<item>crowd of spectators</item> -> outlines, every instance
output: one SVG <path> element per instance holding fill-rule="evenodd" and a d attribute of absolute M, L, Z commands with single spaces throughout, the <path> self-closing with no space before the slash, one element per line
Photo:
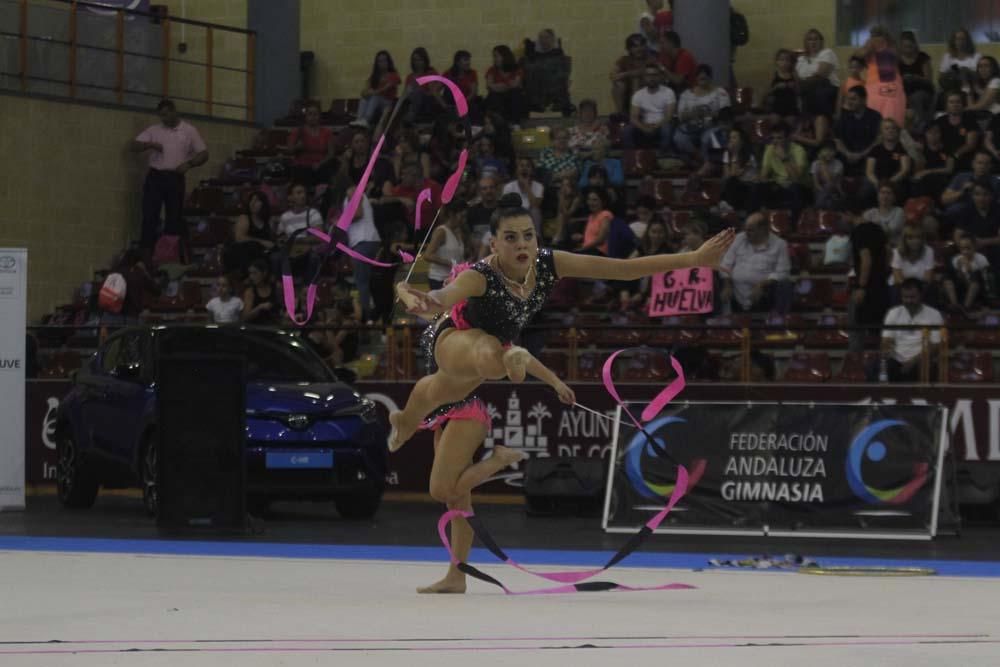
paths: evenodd
<path fill-rule="evenodd" d="M 1000 179 L 997 175 L 1000 72 L 995 58 L 979 55 L 968 31 L 955 30 L 937 70 L 911 31 L 895 36 L 877 26 L 844 67 L 819 30 L 808 30 L 799 49 L 778 48 L 770 87 L 757 93 L 754 107 L 721 84 L 710 66 L 700 63 L 673 29 L 672 6 L 650 0 L 609 75 L 613 109 L 603 118 L 594 100 L 569 101 L 570 60 L 548 28 L 516 50 L 501 44 L 491 50 L 492 64 L 481 81 L 468 51 L 457 51 L 442 74 L 454 82 L 469 103 L 473 132 L 456 116 L 451 96 L 441 85 L 418 86 L 417 77 L 437 73 L 426 47 L 413 48 L 405 80 L 388 51 L 378 51 L 361 92 L 356 121 L 338 132 L 322 124 L 319 104 L 307 103 L 300 123 L 281 150 L 290 167 L 288 189 L 262 187 L 249 193 L 224 257 L 229 277 L 221 279 L 207 308 L 215 322 L 281 323 L 288 319 L 276 281 L 283 249 L 296 232 L 309 227 L 331 229 L 369 166 L 374 138 L 386 131 L 386 145 L 375 162 L 346 240 L 352 251 L 390 263 L 425 240 L 422 231 L 441 213 L 423 251 L 432 287 L 443 283 L 453 266 L 489 254 L 489 220 L 503 194 L 517 193 L 532 216 L 544 246 L 621 258 L 693 248 L 721 226 L 737 224 L 741 230 L 716 279 L 715 316 L 745 313 L 782 317 L 791 311 L 796 289 L 787 239 L 807 213 L 836 211 L 823 239 L 822 266 L 847 276 L 849 323 L 875 328 L 940 311 L 971 317 L 997 297 L 992 268 L 1000 259 Z M 166 203 L 165 235 L 179 234 L 177 191 L 184 192 L 183 173 L 208 159 L 195 128 L 178 119 L 172 103 L 160 106 L 162 122 L 138 136 L 132 148 L 151 154 L 144 194 L 143 251 L 125 270 L 136 281 L 145 273 L 159 232 L 159 205 Z M 391 320 L 393 272 L 352 259 L 352 272 L 334 286 L 339 297 L 318 315 L 322 323 L 387 323 Z M 706 181 L 718 181 L 718 196 L 688 217 L 675 216 L 674 202 L 653 197 L 649 181 L 628 181 L 620 150 L 651 150 L 687 192 L 702 192 Z M 555 123 L 542 151 L 516 152 L 514 135 L 533 112 L 553 110 L 573 119 Z M 608 294 L 615 310 L 640 316 L 649 298 L 649 281 L 590 287 Z M 358 339 L 318 333 L 313 341 L 332 360 L 357 355 Z M 441 188 L 465 148 L 471 155 L 454 202 L 442 209 Z M 912 340 L 896 336 L 890 375 L 909 378 Z M 311 243 L 301 234 L 290 253 L 293 272 L 302 277 L 309 267 Z M 768 211 L 788 211 L 788 225 L 775 227 Z M 401 96 L 406 98 L 398 123 L 386 123 Z M 415 233 L 416 206 L 420 205 L 424 229 Z M 851 337 L 852 350 L 865 343 L 862 331 Z M 432 196 L 418 205 L 418 194 L 426 187 Z"/>

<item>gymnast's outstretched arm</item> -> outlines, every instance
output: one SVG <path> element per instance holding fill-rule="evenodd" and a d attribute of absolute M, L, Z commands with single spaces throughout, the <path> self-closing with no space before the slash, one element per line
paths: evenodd
<path fill-rule="evenodd" d="M 426 293 L 415 289 L 403 282 L 397 284 L 397 294 L 412 314 L 424 317 L 431 317 L 448 311 L 455 305 L 471 297 L 479 297 L 486 293 L 486 280 L 482 274 L 474 270 L 466 270 L 461 273 L 451 282 L 440 289 L 431 291 Z"/>
<path fill-rule="evenodd" d="M 561 278 L 589 278 L 594 279 L 628 281 L 669 271 L 702 266 L 717 268 L 733 240 L 735 231 L 727 229 L 708 240 L 696 251 L 683 253 L 654 255 L 629 259 L 618 259 L 556 251 L 553 252 L 557 275 Z"/>

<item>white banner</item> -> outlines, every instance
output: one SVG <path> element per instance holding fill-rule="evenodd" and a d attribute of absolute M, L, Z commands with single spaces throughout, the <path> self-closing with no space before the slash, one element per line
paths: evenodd
<path fill-rule="evenodd" d="M 25 506 L 25 402 L 27 249 L 0 248 L 0 511 L 13 509 L 22 510 Z"/>

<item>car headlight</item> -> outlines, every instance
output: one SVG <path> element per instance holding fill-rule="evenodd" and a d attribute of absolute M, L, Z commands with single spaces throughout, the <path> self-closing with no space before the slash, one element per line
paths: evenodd
<path fill-rule="evenodd" d="M 377 416 L 376 404 L 372 400 L 365 398 L 360 398 L 357 404 L 343 410 L 337 412 L 337 416 L 359 416 L 364 423 L 369 424 L 375 423 Z"/>

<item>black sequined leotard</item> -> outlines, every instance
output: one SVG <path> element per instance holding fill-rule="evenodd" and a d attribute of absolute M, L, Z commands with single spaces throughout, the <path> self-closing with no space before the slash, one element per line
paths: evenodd
<path fill-rule="evenodd" d="M 440 333 L 450 328 L 468 329 L 478 328 L 495 337 L 504 345 L 508 345 L 519 336 L 522 329 L 544 305 L 558 280 L 552 249 L 539 249 L 535 265 L 536 280 L 534 288 L 526 299 L 519 299 L 508 290 L 503 278 L 486 260 L 481 260 L 469 268 L 482 274 L 486 280 L 486 290 L 481 297 L 470 297 L 467 301 L 455 306 L 450 314 L 442 315 L 425 330 L 421 337 L 421 345 L 427 361 L 427 372 L 432 375 L 437 369 L 434 354 L 436 340 Z M 442 406 L 430 414 L 425 422 L 425 428 L 438 428 L 451 416 L 459 414 L 467 415 L 467 409 L 483 403 L 473 394 L 459 402 Z"/>

